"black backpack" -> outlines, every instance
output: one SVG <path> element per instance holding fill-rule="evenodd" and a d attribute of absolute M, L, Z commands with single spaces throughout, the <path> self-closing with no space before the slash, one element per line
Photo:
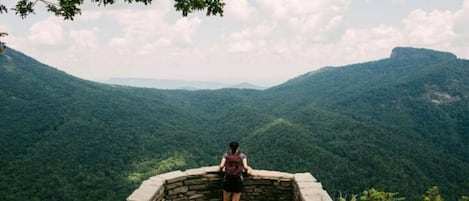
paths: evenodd
<path fill-rule="evenodd" d="M 226 156 L 225 169 L 225 173 L 227 176 L 231 176 L 240 177 L 242 173 L 243 169 L 243 160 L 239 154 L 240 153 L 236 153 L 234 154 L 230 153 Z"/>

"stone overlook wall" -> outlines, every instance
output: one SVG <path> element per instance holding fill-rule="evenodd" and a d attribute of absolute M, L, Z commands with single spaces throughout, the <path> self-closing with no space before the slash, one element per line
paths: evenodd
<path fill-rule="evenodd" d="M 191 169 L 184 171 L 176 171 L 158 175 L 144 181 L 127 199 L 127 201 L 222 201 L 221 181 L 223 174 L 218 171 L 218 166 L 204 167 L 196 169 Z M 253 170 L 251 175 L 244 176 L 245 189 L 241 195 L 241 201 L 333 201 L 328 193 L 323 189 L 321 184 L 309 173 L 299 173 L 293 174 L 281 172 L 261 170 Z"/>

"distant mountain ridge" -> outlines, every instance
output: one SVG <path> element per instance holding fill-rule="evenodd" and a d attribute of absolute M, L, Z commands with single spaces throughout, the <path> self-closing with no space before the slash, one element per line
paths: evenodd
<path fill-rule="evenodd" d="M 243 152 L 248 155 L 250 164 L 257 169 L 267 169 L 291 172 L 312 172 L 334 198 L 342 194 L 356 194 L 370 187 L 396 192 L 410 200 L 420 200 L 427 187 L 438 185 L 446 200 L 456 200 L 467 192 L 469 183 L 469 61 L 457 58 L 451 53 L 406 47 L 394 49 L 389 58 L 339 67 L 328 67 L 293 78 L 285 83 L 263 90 L 226 89 L 194 91 L 128 87 L 91 82 L 77 78 L 43 64 L 10 48 L 0 58 L 0 168 L 0 200 L 123 200 L 145 179 L 156 174 L 177 169 L 193 168 L 218 163 L 230 140 L 237 140 L 241 142 Z"/>
<path fill-rule="evenodd" d="M 175 89 L 180 90 L 178 89 L 189 90 L 213 90 L 225 88 L 251 89 L 262 90 L 268 88 L 254 85 L 247 83 L 234 84 L 230 84 L 214 82 L 195 81 L 179 80 L 158 79 L 142 78 L 112 78 L 103 81 L 103 83 L 112 84 L 131 86 L 138 87 L 143 87 L 161 89 Z"/>

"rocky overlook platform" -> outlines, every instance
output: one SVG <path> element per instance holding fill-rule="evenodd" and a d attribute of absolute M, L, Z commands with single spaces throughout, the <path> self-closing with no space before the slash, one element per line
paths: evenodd
<path fill-rule="evenodd" d="M 222 201 L 222 195 L 221 182 L 223 173 L 218 170 L 218 166 L 213 166 L 209 167 L 204 167 L 182 171 L 174 171 L 154 176 L 142 182 L 139 188 L 134 191 L 127 199 L 127 201 Z M 316 180 L 310 173 L 290 173 L 262 170 L 253 170 L 252 174 L 244 176 L 245 186 L 244 191 L 241 196 L 242 201 L 304 201 L 332 201 L 331 197 L 322 187 L 321 183 Z"/>

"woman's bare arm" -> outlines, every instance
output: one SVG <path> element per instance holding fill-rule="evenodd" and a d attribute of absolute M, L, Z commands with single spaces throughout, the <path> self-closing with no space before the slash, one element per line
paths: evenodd
<path fill-rule="evenodd" d="M 246 157 L 244 160 L 243 158 L 243 166 L 247 173 L 250 174 L 252 170 L 252 168 L 248 165 Z"/>
<path fill-rule="evenodd" d="M 220 163 L 219 168 L 221 171 L 223 169 L 225 165 L 226 159 L 223 157 Z"/>

